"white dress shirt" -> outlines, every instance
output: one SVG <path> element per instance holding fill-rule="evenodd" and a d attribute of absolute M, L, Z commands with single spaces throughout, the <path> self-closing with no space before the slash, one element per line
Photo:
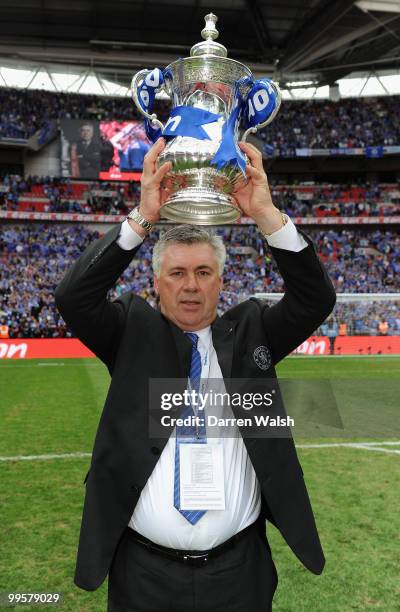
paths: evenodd
<path fill-rule="evenodd" d="M 217 443 L 223 446 L 225 497 L 225 510 L 208 510 L 193 526 L 174 506 L 174 478 L 176 437 L 174 431 L 166 444 L 154 469 L 141 493 L 140 497 L 128 525 L 155 543 L 175 549 L 196 550 L 207 550 L 220 544 L 255 521 L 259 516 L 261 505 L 260 486 L 239 430 L 237 437 L 207 438 L 208 443 Z M 208 375 L 210 379 L 223 379 L 222 373 L 212 341 L 211 326 L 194 332 L 199 336 L 198 347 L 202 361 L 202 377 L 209 367 Z M 266 238 L 268 243 L 272 246 L 293 251 L 301 251 L 307 244 L 289 218 L 287 224 Z M 130 250 L 142 243 L 142 238 L 131 228 L 129 221 L 124 220 L 117 243 L 123 250 Z M 205 357 L 209 350 L 209 366 L 205 367 Z M 220 391 L 225 391 L 224 385 Z"/>
<path fill-rule="evenodd" d="M 287 250 L 298 252 L 307 246 L 307 243 L 301 234 L 298 233 L 296 228 L 290 217 L 287 217 L 287 222 L 283 227 L 276 231 L 266 238 L 267 241 L 270 246 Z M 125 219 L 122 224 L 120 234 L 117 243 L 123 250 L 131 250 L 140 244 L 143 240 L 130 226 L 128 219 Z"/>

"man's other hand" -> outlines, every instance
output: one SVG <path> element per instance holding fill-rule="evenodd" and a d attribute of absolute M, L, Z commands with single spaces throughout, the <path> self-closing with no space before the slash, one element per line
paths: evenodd
<path fill-rule="evenodd" d="M 157 168 L 157 161 L 160 154 L 165 149 L 165 139 L 159 138 L 144 157 L 143 168 L 143 172 L 141 178 L 141 195 L 139 209 L 140 214 L 148 221 L 153 224 L 159 221 L 160 217 L 160 208 L 169 195 L 170 189 L 167 187 L 163 188 L 161 184 L 164 178 L 172 166 L 171 162 L 166 162 L 159 168 Z"/>
<path fill-rule="evenodd" d="M 250 162 L 246 167 L 247 183 L 243 180 L 239 181 L 233 193 L 233 195 L 242 212 L 253 219 L 264 233 L 270 234 L 282 227 L 282 217 L 280 212 L 273 204 L 267 178 L 263 166 L 262 155 L 258 149 L 253 145 L 249 143 L 240 141 L 238 144 L 242 152 L 246 154 Z"/>

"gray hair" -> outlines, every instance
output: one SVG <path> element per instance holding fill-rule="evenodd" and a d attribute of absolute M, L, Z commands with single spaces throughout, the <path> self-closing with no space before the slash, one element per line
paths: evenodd
<path fill-rule="evenodd" d="M 226 258 L 226 248 L 220 236 L 199 226 L 185 224 L 172 227 L 162 234 L 154 246 L 152 259 L 153 271 L 158 276 L 160 272 L 162 256 L 167 247 L 173 244 L 183 244 L 190 245 L 200 243 L 205 243 L 210 245 L 214 250 L 218 262 L 219 274 L 222 275 L 223 270 Z"/>

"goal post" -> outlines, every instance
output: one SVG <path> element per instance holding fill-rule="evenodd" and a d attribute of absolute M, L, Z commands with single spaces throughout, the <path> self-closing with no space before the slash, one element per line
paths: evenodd
<path fill-rule="evenodd" d="M 352 354 L 365 355 L 400 354 L 400 293 L 338 293 L 336 305 L 326 321 L 319 326 L 308 340 L 296 349 L 295 353 L 306 354 Z M 275 304 L 283 297 L 283 293 L 256 293 L 253 297 L 265 301 L 271 306 Z"/>

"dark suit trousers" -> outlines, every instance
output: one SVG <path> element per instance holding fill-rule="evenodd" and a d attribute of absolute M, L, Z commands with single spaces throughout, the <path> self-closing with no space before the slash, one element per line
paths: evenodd
<path fill-rule="evenodd" d="M 233 547 L 214 559 L 210 559 L 205 567 L 194 567 L 166 558 L 148 550 L 124 534 L 119 542 L 110 568 L 108 587 L 108 612 L 227 612 L 268 612 L 272 610 L 272 600 L 278 582 L 276 569 L 271 557 L 269 546 L 258 528 L 249 530 Z"/>

